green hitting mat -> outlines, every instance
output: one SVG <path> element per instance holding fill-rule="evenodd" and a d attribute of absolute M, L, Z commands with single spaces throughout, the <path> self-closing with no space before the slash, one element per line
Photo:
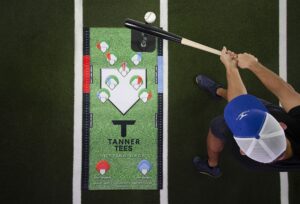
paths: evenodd
<path fill-rule="evenodd" d="M 162 102 L 163 98 L 162 87 L 162 55 L 161 48 L 162 41 L 158 40 L 155 51 L 149 52 L 138 52 L 131 49 L 132 42 L 131 31 L 125 28 L 84 28 L 84 64 L 83 68 L 84 76 L 83 96 L 84 100 L 83 119 L 83 189 L 93 190 L 116 189 L 160 189 L 162 185 L 162 157 L 161 153 L 162 139 Z"/>

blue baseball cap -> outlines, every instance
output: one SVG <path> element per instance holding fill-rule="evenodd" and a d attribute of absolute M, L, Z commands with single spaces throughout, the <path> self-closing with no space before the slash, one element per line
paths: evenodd
<path fill-rule="evenodd" d="M 284 131 L 277 120 L 270 114 L 265 106 L 253 95 L 245 94 L 237 97 L 230 101 L 225 108 L 224 113 L 224 117 L 227 124 L 233 134 L 233 136 L 240 148 L 248 157 L 256 161 L 263 163 L 269 163 L 273 161 L 281 155 L 286 149 L 286 140 Z"/>

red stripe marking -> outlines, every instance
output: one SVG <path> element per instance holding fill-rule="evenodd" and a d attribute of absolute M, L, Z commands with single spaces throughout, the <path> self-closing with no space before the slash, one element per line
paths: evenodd
<path fill-rule="evenodd" d="M 90 93 L 90 56 L 88 55 L 84 55 L 83 58 L 83 93 Z"/>

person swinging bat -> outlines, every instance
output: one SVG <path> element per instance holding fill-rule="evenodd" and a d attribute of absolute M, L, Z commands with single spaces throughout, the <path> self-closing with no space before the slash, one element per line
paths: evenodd
<path fill-rule="evenodd" d="M 282 79 L 276 74 L 259 62 L 255 56 L 247 53 L 236 54 L 225 47 L 220 51 L 202 44 L 195 42 L 153 26 L 147 25 L 128 18 L 125 22 L 126 27 L 150 34 L 154 36 L 199 49 L 219 56 L 226 70 L 227 88 L 208 77 L 201 74 L 196 77 L 197 86 L 209 93 L 211 97 L 217 100 L 225 100 L 228 102 L 224 110 L 224 114 L 214 118 L 211 122 L 207 136 L 207 157 L 194 156 L 193 163 L 198 172 L 217 178 L 222 174 L 219 164 L 220 155 L 227 140 L 226 145 L 231 145 L 233 153 L 240 162 L 248 168 L 257 170 L 280 171 L 285 171 L 300 170 L 300 94 L 289 84 Z M 278 98 L 282 107 L 249 94 L 240 74 L 240 70 L 249 70 L 262 82 L 264 86 Z"/>

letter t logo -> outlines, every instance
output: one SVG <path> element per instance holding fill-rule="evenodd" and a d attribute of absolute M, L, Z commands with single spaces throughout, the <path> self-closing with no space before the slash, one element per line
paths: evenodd
<path fill-rule="evenodd" d="M 114 120 L 112 121 L 113 125 L 120 125 L 121 127 L 121 135 L 122 137 L 126 137 L 127 131 L 127 125 L 133 125 L 135 124 L 135 120 Z"/>

